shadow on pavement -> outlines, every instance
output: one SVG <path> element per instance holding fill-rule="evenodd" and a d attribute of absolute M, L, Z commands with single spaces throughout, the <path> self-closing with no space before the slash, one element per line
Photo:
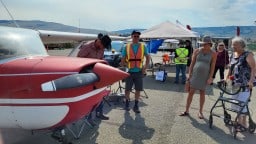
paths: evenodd
<path fill-rule="evenodd" d="M 212 129 L 210 129 L 208 123 L 209 125 L 208 119 L 204 119 L 206 123 L 206 124 L 199 123 L 198 120 L 194 119 L 194 118 L 189 116 L 190 121 L 191 119 L 191 124 L 196 128 L 200 130 L 204 133 L 206 134 L 216 141 L 216 143 L 220 143 L 222 144 L 227 143 L 238 144 L 243 143 L 250 144 L 254 144 L 255 142 L 255 134 L 250 134 L 247 132 L 239 133 L 239 136 L 237 136 L 237 139 L 234 139 L 234 138 L 231 131 L 232 131 L 231 129 L 232 127 L 231 126 L 227 126 L 229 129 L 230 133 L 226 133 L 225 131 L 221 129 L 216 126 L 214 126 L 214 124 Z"/>
<path fill-rule="evenodd" d="M 132 144 L 143 144 L 143 140 L 151 139 L 155 131 L 153 128 L 150 128 L 145 125 L 145 120 L 140 114 L 136 114 L 135 118 L 134 120 L 128 111 L 127 110 L 124 114 L 125 120 L 123 124 L 119 127 L 119 132 L 120 134 L 123 138 L 132 140 Z"/>

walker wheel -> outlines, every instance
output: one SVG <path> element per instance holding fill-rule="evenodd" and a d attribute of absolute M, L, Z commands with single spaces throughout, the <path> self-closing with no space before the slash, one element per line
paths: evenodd
<path fill-rule="evenodd" d="M 231 115 L 229 114 L 224 114 L 224 123 L 227 125 L 232 125 L 231 120 Z"/>
<path fill-rule="evenodd" d="M 236 139 L 237 134 L 236 125 L 232 127 L 232 131 L 234 139 Z"/>
<path fill-rule="evenodd" d="M 252 134 L 254 133 L 256 126 L 253 122 L 252 124 L 249 125 L 248 131 Z"/>
<path fill-rule="evenodd" d="M 211 114 L 209 117 L 209 128 L 212 129 L 213 122 L 213 118 Z"/>

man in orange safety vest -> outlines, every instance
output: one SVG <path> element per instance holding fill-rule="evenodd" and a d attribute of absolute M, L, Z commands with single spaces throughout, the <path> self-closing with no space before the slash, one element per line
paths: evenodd
<path fill-rule="evenodd" d="M 129 106 L 130 98 L 130 93 L 133 87 L 133 83 L 135 86 L 135 103 L 133 109 L 134 113 L 140 113 L 139 107 L 138 104 L 140 96 L 140 91 L 144 90 L 143 89 L 143 77 L 145 73 L 146 75 L 146 68 L 148 67 L 150 59 L 150 56 L 147 50 L 145 45 L 143 43 L 139 42 L 140 34 L 142 34 L 138 31 L 134 30 L 131 34 L 132 39 L 132 43 L 128 43 L 123 50 L 122 53 L 121 65 L 126 67 L 128 68 L 128 72 L 130 75 L 125 81 L 125 95 L 126 99 L 125 104 L 125 108 L 126 110 L 130 110 Z M 144 65 L 143 61 L 144 63 L 144 57 L 146 57 L 146 61 Z"/>

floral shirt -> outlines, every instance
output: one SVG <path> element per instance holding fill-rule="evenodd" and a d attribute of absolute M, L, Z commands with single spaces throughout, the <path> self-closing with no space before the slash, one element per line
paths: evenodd
<path fill-rule="evenodd" d="M 243 54 L 236 58 L 235 58 L 232 54 L 230 63 L 231 65 L 231 75 L 234 75 L 234 82 L 237 84 L 241 84 L 241 86 L 246 86 L 248 82 L 250 79 L 251 73 L 251 69 L 249 65 L 246 60 L 247 55 L 248 57 L 249 52 L 244 52 Z"/>

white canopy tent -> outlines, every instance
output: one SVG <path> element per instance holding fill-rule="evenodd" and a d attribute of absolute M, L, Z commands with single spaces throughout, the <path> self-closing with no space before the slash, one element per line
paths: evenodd
<path fill-rule="evenodd" d="M 181 38 L 179 39 L 186 38 L 194 38 L 198 37 L 195 33 L 195 32 L 188 30 L 184 29 L 181 25 L 177 25 L 172 23 L 168 21 L 167 21 L 155 26 L 146 30 L 142 32 L 140 37 L 142 38 L 155 39 L 162 39 L 177 38 Z"/>

